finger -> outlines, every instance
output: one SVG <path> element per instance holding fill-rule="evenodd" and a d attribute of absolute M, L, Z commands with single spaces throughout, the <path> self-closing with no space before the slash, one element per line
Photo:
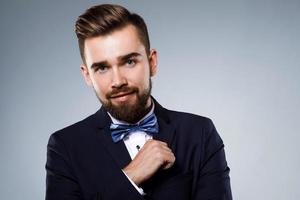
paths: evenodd
<path fill-rule="evenodd" d="M 171 152 L 164 152 L 163 157 L 163 162 L 166 163 L 173 163 L 175 161 L 175 157 L 173 153 Z"/>
<path fill-rule="evenodd" d="M 143 151 L 141 150 L 146 151 L 152 152 L 163 151 L 171 151 L 171 150 L 167 145 L 167 144 L 163 142 L 159 142 L 155 141 L 157 142 L 145 143 L 143 146 L 140 151 Z"/>
<path fill-rule="evenodd" d="M 165 142 L 153 139 L 150 139 L 146 141 L 145 145 L 155 145 L 153 146 L 158 145 L 167 146 L 169 145 Z"/>
<path fill-rule="evenodd" d="M 172 151 L 169 147 L 165 146 L 162 146 L 162 149 L 169 152 L 173 152 Z"/>
<path fill-rule="evenodd" d="M 174 165 L 175 161 L 175 157 L 171 158 L 170 160 L 166 161 L 166 163 L 162 166 L 162 170 L 163 168 L 165 170 L 170 168 Z"/>

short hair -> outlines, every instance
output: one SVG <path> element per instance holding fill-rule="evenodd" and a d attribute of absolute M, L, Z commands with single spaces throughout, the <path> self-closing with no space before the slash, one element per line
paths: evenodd
<path fill-rule="evenodd" d="M 109 4 L 101 4 L 92 7 L 88 9 L 81 15 L 78 18 L 75 25 L 75 32 L 77 36 L 78 40 L 79 47 L 81 58 L 85 64 L 84 47 L 84 43 L 86 39 L 94 37 L 107 35 L 117 30 L 119 30 L 130 24 L 136 27 L 138 34 L 139 38 L 144 46 L 147 54 L 149 55 L 150 49 L 150 42 L 147 27 L 143 19 L 139 15 L 130 12 L 125 8 L 119 5 Z"/>

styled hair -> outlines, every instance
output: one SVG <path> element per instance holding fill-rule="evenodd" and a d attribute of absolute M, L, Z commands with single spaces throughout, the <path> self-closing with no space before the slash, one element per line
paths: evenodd
<path fill-rule="evenodd" d="M 78 18 L 75 25 L 75 32 L 77 36 L 78 40 L 79 47 L 81 58 L 85 64 L 84 47 L 84 43 L 86 39 L 98 36 L 102 36 L 110 34 L 115 31 L 123 28 L 128 25 L 132 25 L 136 28 L 140 40 L 145 47 L 146 52 L 149 56 L 150 48 L 150 44 L 149 37 L 146 24 L 142 18 L 138 15 L 130 12 L 125 8 L 119 5 L 107 4 L 100 4 L 92 7 L 88 9 L 81 15 Z"/>

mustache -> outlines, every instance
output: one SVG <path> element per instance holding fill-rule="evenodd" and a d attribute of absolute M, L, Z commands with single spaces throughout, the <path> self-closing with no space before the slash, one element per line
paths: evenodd
<path fill-rule="evenodd" d="M 118 95 L 120 93 L 138 93 L 139 89 L 136 87 L 132 87 L 124 86 L 120 88 L 116 88 L 114 89 L 110 92 L 106 94 L 106 98 L 108 99 L 112 97 L 113 96 Z"/>

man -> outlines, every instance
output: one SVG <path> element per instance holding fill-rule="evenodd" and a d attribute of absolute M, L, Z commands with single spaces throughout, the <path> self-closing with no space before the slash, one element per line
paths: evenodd
<path fill-rule="evenodd" d="M 130 12 L 121 6 L 105 4 L 90 8 L 78 18 L 75 29 L 78 39 L 82 60 L 81 71 L 87 84 L 93 88 L 102 106 L 96 113 L 79 122 L 52 134 L 49 140 L 46 165 L 47 175 L 47 181 L 46 200 L 71 199 L 136 200 L 148 199 L 203 200 L 207 199 L 224 200 L 232 199 L 229 178 L 229 169 L 225 160 L 224 145 L 211 120 L 196 115 L 167 110 L 160 105 L 151 95 L 151 77 L 155 75 L 157 66 L 157 50 L 151 49 L 146 25 L 141 17 Z"/>

